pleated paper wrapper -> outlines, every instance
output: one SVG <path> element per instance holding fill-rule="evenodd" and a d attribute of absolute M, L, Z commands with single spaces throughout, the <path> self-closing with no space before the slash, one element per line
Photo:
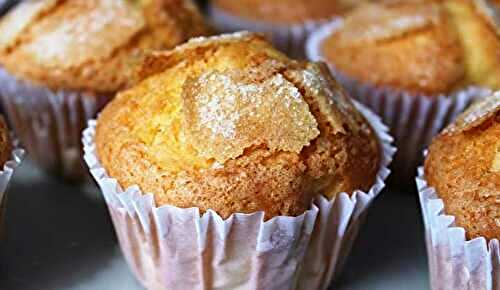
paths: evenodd
<path fill-rule="evenodd" d="M 368 107 L 380 116 L 385 124 L 389 126 L 398 151 L 392 166 L 396 183 L 400 185 L 405 185 L 415 177 L 417 168 L 422 162 L 422 152 L 430 143 L 433 137 L 439 132 L 476 99 L 490 95 L 492 90 L 478 87 L 468 87 L 448 95 L 431 96 L 421 95 L 413 95 L 407 92 L 387 87 L 378 87 L 360 82 L 349 77 L 339 71 L 323 56 L 321 47 L 324 40 L 343 26 L 343 20 L 339 18 L 322 26 L 315 31 L 311 33 L 306 45 L 307 57 L 313 61 L 322 61 L 327 63 L 332 73 L 340 83 L 344 86 L 351 96 Z"/>
<path fill-rule="evenodd" d="M 137 186 L 122 190 L 116 180 L 108 176 L 97 158 L 94 140 L 96 122 L 92 120 L 83 135 L 85 159 L 106 200 L 122 250 L 131 268 L 140 282 L 149 289 L 189 290 L 227 289 L 240 290 L 294 290 L 327 289 L 332 278 L 339 274 L 343 263 L 348 254 L 369 205 L 385 186 L 384 181 L 389 174 L 388 166 L 395 151 L 391 145 L 392 139 L 378 117 L 366 109 L 360 108 L 375 129 L 381 141 L 383 156 L 375 184 L 368 192 L 357 191 L 351 196 L 342 192 L 332 202 L 320 196 L 307 212 L 297 217 L 277 216 L 265 222 L 263 211 L 252 214 L 234 214 L 225 220 L 212 210 L 203 214 L 196 208 L 180 208 L 169 206 L 156 207 L 153 194 L 143 194 Z"/>
<path fill-rule="evenodd" d="M 244 30 L 263 33 L 268 37 L 277 48 L 294 58 L 299 58 L 303 59 L 305 56 L 305 43 L 310 33 L 322 25 L 334 19 L 312 20 L 299 24 L 277 24 L 255 21 L 232 15 L 225 11 L 213 5 L 209 5 L 209 13 L 210 19 L 218 31 L 226 33 Z"/>
<path fill-rule="evenodd" d="M 7 203 L 7 199 L 6 192 L 11 179 L 16 169 L 21 163 L 25 155 L 25 151 L 18 146 L 17 139 L 13 143 L 13 148 L 11 155 L 11 159 L 5 163 L 0 171 L 0 239 L 3 238 L 4 230 L 4 221 L 5 211 Z"/>
<path fill-rule="evenodd" d="M 466 239 L 465 229 L 455 225 L 453 216 L 446 215 L 444 211 L 444 202 L 439 197 L 435 189 L 429 186 L 426 181 L 423 168 L 419 168 L 417 180 L 418 191 L 424 222 L 430 274 L 431 290 L 500 290 L 500 244 L 498 239 L 487 241 L 483 236 L 470 241 Z"/>
<path fill-rule="evenodd" d="M 38 165 L 48 172 L 76 181 L 84 180 L 89 177 L 87 168 L 83 160 L 81 138 L 81 133 L 85 128 L 88 120 L 95 117 L 97 113 L 111 98 L 110 96 L 98 96 L 90 93 L 62 90 L 54 91 L 44 87 L 33 84 L 27 81 L 19 80 L 0 67 L 0 96 L 4 110 L 11 125 L 23 146 Z"/>

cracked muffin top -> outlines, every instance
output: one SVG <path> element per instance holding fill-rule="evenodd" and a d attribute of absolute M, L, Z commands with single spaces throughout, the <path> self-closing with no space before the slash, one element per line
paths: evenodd
<path fill-rule="evenodd" d="M 500 90 L 500 14 L 495 5 L 487 0 L 414 0 L 410 1 L 394 0 L 386 0 L 375 3 L 360 5 L 347 15 L 341 28 L 330 35 L 324 42 L 322 46 L 323 55 L 342 73 L 360 81 L 378 86 L 387 86 L 419 94 L 436 95 L 445 94 L 469 85 L 478 85 Z"/>
<path fill-rule="evenodd" d="M 439 196 L 444 202 L 446 214 L 453 215 L 458 226 L 464 227 L 468 238 L 484 237 L 488 239 L 500 239 L 500 92 L 499 92 L 473 105 L 435 139 L 429 149 L 425 164 L 425 173 L 428 183 L 435 188 Z"/>
<path fill-rule="evenodd" d="M 343 14 L 362 1 L 360 0 L 304 0 L 240 0 L 236 1 L 232 0 L 214 0 L 214 5 L 219 9 L 229 12 L 230 14 L 251 20 L 271 23 L 290 24 L 301 23 L 312 20 L 322 20 L 331 18 Z"/>
<path fill-rule="evenodd" d="M 116 91 L 125 86 L 127 79 L 127 67 L 144 50 L 172 48 L 193 36 L 205 35 L 208 31 L 199 12 L 190 0 L 174 0 L 170 1 L 158 0 L 42 0 L 40 1 L 23 1 L 0 21 L 0 64 L 10 73 L 19 78 L 24 79 L 55 89 L 87 90 L 93 92 L 107 93 Z"/>
<path fill-rule="evenodd" d="M 120 94 L 104 109 L 97 122 L 96 143 L 98 157 L 109 176 L 116 178 L 123 188 L 138 184 L 143 192 L 154 194 L 157 205 L 168 204 L 184 208 L 197 207 L 203 212 L 211 208 L 225 218 L 234 213 L 250 213 L 264 210 L 266 219 L 279 215 L 297 216 L 310 207 L 312 199 L 320 193 L 331 199 L 338 193 L 369 189 L 375 180 L 381 154 L 378 141 L 371 127 L 351 103 L 322 64 L 293 61 L 275 49 L 260 35 L 243 32 L 209 38 L 196 38 L 170 51 L 152 52 L 136 72 L 137 84 Z"/>

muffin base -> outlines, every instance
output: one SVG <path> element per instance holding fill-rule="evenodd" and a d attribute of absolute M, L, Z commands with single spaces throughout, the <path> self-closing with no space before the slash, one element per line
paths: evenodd
<path fill-rule="evenodd" d="M 322 54 L 321 46 L 324 40 L 336 30 L 341 28 L 343 24 L 343 19 L 337 19 L 324 25 L 312 33 L 307 41 L 306 48 L 307 57 L 313 61 L 321 61 L 327 63 L 332 73 L 346 89 L 352 97 L 367 106 L 380 116 L 391 129 L 391 134 L 395 139 L 395 144 L 398 149 L 392 167 L 394 171 L 393 179 L 395 184 L 401 186 L 408 186 L 416 174 L 416 170 L 422 161 L 421 153 L 430 143 L 433 137 L 438 133 L 475 100 L 491 94 L 491 90 L 472 86 L 448 95 L 431 96 L 411 94 L 407 92 L 387 87 L 377 87 L 354 80 L 336 69 Z"/>
<path fill-rule="evenodd" d="M 431 288 L 433 290 L 444 290 L 448 289 L 467 290 L 483 289 L 488 290 L 500 290 L 500 244 L 498 239 L 488 241 L 483 237 L 467 241 L 464 228 L 458 227 L 454 224 L 454 217 L 444 214 L 444 202 L 439 198 L 435 189 L 429 186 L 426 181 L 423 168 L 418 168 L 418 175 L 416 179 L 425 228 Z"/>
<path fill-rule="evenodd" d="M 294 58 L 305 59 L 305 45 L 308 35 L 319 27 L 335 18 L 312 21 L 314 20 L 307 21 L 301 24 L 282 25 L 263 22 L 259 22 L 241 18 L 230 14 L 223 10 L 213 5 L 209 5 L 209 13 L 211 21 L 219 31 L 224 33 L 245 30 L 263 33 L 268 37 L 277 48 Z"/>
<path fill-rule="evenodd" d="M 17 79 L 4 70 L 0 68 L 0 97 L 9 122 L 18 136 L 21 142 L 35 162 L 45 170 L 56 175 L 61 176 L 69 180 L 78 181 L 88 178 L 87 170 L 82 157 L 81 133 L 86 126 L 88 120 L 95 117 L 97 113 L 111 98 L 110 96 L 97 96 L 86 92 L 54 91 Z"/>
<path fill-rule="evenodd" d="M 297 217 L 279 216 L 264 222 L 264 213 L 234 214 L 225 220 L 211 210 L 201 215 L 198 208 L 185 209 L 167 205 L 156 208 L 153 195 L 142 193 L 137 185 L 123 191 L 115 179 L 109 177 L 97 158 L 94 140 L 96 121 L 90 121 L 89 126 L 83 133 L 85 159 L 106 200 L 122 250 L 137 279 L 148 289 L 201 289 L 212 289 L 216 288 L 280 290 L 295 289 L 327 289 L 332 278 L 339 274 L 369 206 L 385 185 L 384 181 L 390 172 L 387 168 L 395 151 L 391 145 L 392 139 L 378 117 L 365 108 L 359 107 L 373 126 L 381 142 L 382 159 L 375 183 L 368 192 L 357 191 L 350 196 L 343 192 L 331 201 L 320 196 L 303 215 Z"/>

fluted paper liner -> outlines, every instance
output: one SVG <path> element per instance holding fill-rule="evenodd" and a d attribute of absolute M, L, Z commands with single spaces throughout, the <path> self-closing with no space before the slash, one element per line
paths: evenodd
<path fill-rule="evenodd" d="M 306 46 L 306 53 L 308 58 L 313 61 L 322 61 L 327 63 L 332 73 L 350 94 L 354 98 L 367 106 L 381 117 L 384 123 L 390 127 L 391 134 L 395 139 L 395 143 L 398 150 L 392 165 L 398 182 L 403 184 L 415 177 L 417 167 L 422 161 L 421 153 L 430 143 L 433 137 L 439 132 L 476 99 L 492 94 L 491 90 L 472 86 L 448 95 L 430 96 L 418 95 L 388 87 L 378 87 L 358 81 L 347 76 L 338 70 L 323 56 L 321 47 L 324 40 L 343 26 L 343 19 L 339 18 L 322 26 L 310 34 Z"/>
<path fill-rule="evenodd" d="M 90 121 L 89 126 L 83 133 L 85 159 L 106 200 L 122 250 L 129 264 L 139 281 L 149 289 L 187 290 L 226 289 L 306 290 L 327 288 L 332 278 L 339 273 L 342 264 L 350 249 L 366 210 L 385 185 L 384 181 L 390 172 L 387 168 L 395 151 L 391 145 L 392 139 L 378 117 L 365 108 L 359 108 L 371 123 L 381 141 L 382 157 L 380 168 L 374 186 L 367 192 L 357 191 L 351 196 L 343 192 L 331 201 L 321 197 L 316 200 L 308 211 L 297 217 L 278 216 L 264 222 L 264 212 L 249 214 L 234 214 L 224 221 L 217 213 L 210 210 L 201 215 L 197 208 L 180 208 L 166 205 L 156 208 L 153 194 L 143 194 L 137 186 L 122 191 L 116 179 L 109 177 L 97 158 L 94 140 L 96 121 Z"/>
<path fill-rule="evenodd" d="M 417 184 L 424 222 L 430 274 L 431 290 L 500 290 L 500 244 L 498 239 L 488 241 L 483 237 L 467 241 L 464 229 L 455 225 L 453 216 L 446 215 L 444 211 L 444 201 L 438 197 L 436 190 L 427 184 L 423 168 L 418 168 Z"/>
<path fill-rule="evenodd" d="M 21 163 L 23 159 L 25 154 L 24 149 L 19 148 L 17 140 L 13 140 L 13 149 L 11 153 L 11 158 L 3 166 L 2 170 L 0 170 L 0 228 L 2 228 L 4 224 L 3 221 L 4 213 L 6 205 L 6 192 L 10 181 L 16 169 Z M 0 239 L 3 233 L 0 230 Z"/>
<path fill-rule="evenodd" d="M 209 5 L 209 13 L 211 21 L 220 32 L 226 32 L 224 33 L 246 30 L 254 32 L 265 33 L 276 47 L 290 56 L 296 58 L 305 58 L 305 45 L 307 38 L 311 32 L 315 30 L 322 25 L 336 18 L 336 17 L 320 20 L 310 20 L 300 24 L 276 24 L 241 18 L 231 14 L 213 5 Z"/>
<path fill-rule="evenodd" d="M 58 174 L 73 180 L 81 180 L 88 176 L 86 166 L 83 161 L 81 139 L 81 134 L 89 119 L 94 118 L 98 111 L 110 100 L 110 96 L 97 96 L 91 93 L 62 90 L 55 91 L 16 78 L 0 67 L 0 95 L 8 120 L 25 148 L 36 163 L 49 172 Z"/>

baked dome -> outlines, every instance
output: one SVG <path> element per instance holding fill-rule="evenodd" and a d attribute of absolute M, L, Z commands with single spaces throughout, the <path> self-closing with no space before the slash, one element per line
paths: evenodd
<path fill-rule="evenodd" d="M 214 0 L 214 5 L 220 9 L 224 10 L 234 15 L 252 20 L 262 21 L 272 23 L 280 23 L 287 24 L 300 23 L 311 20 L 319 20 L 326 19 L 343 14 L 361 1 L 359 0 L 308 0 L 275 0 L 271 1 L 267 0 L 241 0 L 237 1 L 231 0 Z"/>
<path fill-rule="evenodd" d="M 195 38 L 171 51 L 155 52 L 147 57 L 138 73 L 138 84 L 120 93 L 102 112 L 97 122 L 96 143 L 98 157 L 109 175 L 117 180 L 125 188 L 138 184 L 143 192 L 154 193 L 157 205 L 169 204 L 180 207 L 198 207 L 203 212 L 211 208 L 224 217 L 237 213 L 265 212 L 267 218 L 279 215 L 298 216 L 309 208 L 312 200 L 319 193 L 331 198 L 340 192 L 352 192 L 357 189 L 366 190 L 374 183 L 380 160 L 379 144 L 371 128 L 321 64 L 293 62 L 258 35 L 245 32 L 209 38 Z"/>
<path fill-rule="evenodd" d="M 475 104 L 446 129 L 432 142 L 425 164 L 425 173 L 428 183 L 435 188 L 439 196 L 444 202 L 446 214 L 455 216 L 457 225 L 465 228 L 468 238 L 484 237 L 488 239 L 500 238 L 500 92 Z"/>
<path fill-rule="evenodd" d="M 127 80 L 127 68 L 130 64 L 132 57 L 136 57 L 144 50 L 171 48 L 193 36 L 207 34 L 207 29 L 200 14 L 190 0 L 161 1 L 157 0 L 146 1 L 102 0 L 42 0 L 40 1 L 24 1 L 3 18 L 0 24 L 0 64 L 10 73 L 22 79 L 26 79 L 54 89 L 86 90 L 100 92 L 113 92 L 123 87 Z"/>
<path fill-rule="evenodd" d="M 348 14 L 342 27 L 326 39 L 322 47 L 323 54 L 339 71 L 352 78 L 378 86 L 388 86 L 412 92 L 433 95 L 445 94 L 468 85 L 479 85 L 494 88 L 500 88 L 500 60 L 497 55 L 500 50 L 500 40 L 497 26 L 493 20 L 493 9 L 491 5 L 480 5 L 481 0 L 445 0 L 441 1 L 423 0 L 406 1 L 388 0 L 360 5 Z"/>

